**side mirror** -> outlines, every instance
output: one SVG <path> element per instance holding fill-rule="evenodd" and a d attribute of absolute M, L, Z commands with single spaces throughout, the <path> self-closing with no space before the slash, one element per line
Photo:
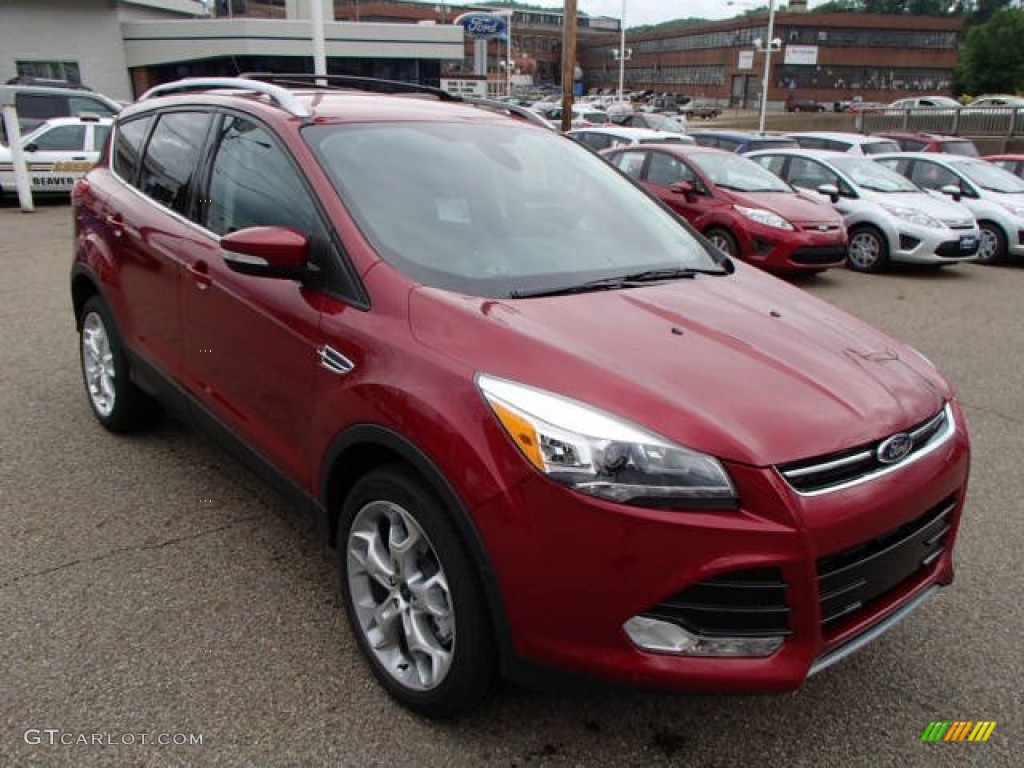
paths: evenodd
<path fill-rule="evenodd" d="M 839 201 L 840 195 L 838 187 L 832 184 L 823 184 L 817 187 L 817 190 L 820 194 L 828 196 L 833 204 Z"/>
<path fill-rule="evenodd" d="M 963 191 L 961 187 L 957 185 L 949 184 L 941 187 L 940 190 L 943 194 L 947 195 L 953 198 L 953 200 L 959 202 L 963 195 Z"/>
<path fill-rule="evenodd" d="M 234 271 L 251 276 L 288 279 L 301 279 L 308 273 L 308 238 L 292 228 L 275 227 L 252 227 L 236 231 L 222 237 L 220 243 L 226 264 Z"/>
<path fill-rule="evenodd" d="M 38 145 L 33 142 L 23 145 L 23 151 L 31 153 L 38 151 Z"/>
<path fill-rule="evenodd" d="M 695 189 L 692 183 L 683 181 L 674 183 L 669 186 L 670 191 L 685 195 L 689 200 L 695 193 Z"/>

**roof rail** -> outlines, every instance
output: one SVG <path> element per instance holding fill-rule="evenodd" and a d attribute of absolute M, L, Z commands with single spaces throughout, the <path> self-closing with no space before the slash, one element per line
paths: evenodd
<path fill-rule="evenodd" d="M 317 88 L 339 89 L 345 87 L 372 92 L 390 94 L 423 94 L 432 95 L 443 101 L 458 101 L 458 97 L 436 87 L 401 81 L 349 75 L 321 75 L 306 73 L 244 72 L 240 77 L 268 83 Z"/>
<path fill-rule="evenodd" d="M 312 111 L 299 100 L 293 93 L 277 85 L 252 79 L 240 78 L 188 78 L 156 86 L 148 90 L 140 96 L 139 102 L 158 96 L 199 90 L 232 89 L 249 91 L 266 95 L 280 107 L 296 117 L 305 118 L 312 117 Z"/>
<path fill-rule="evenodd" d="M 526 108 L 497 100 L 466 96 L 468 97 L 456 97 L 456 99 L 475 106 L 494 111 L 506 112 L 511 116 L 550 130 L 558 130 L 540 115 Z"/>

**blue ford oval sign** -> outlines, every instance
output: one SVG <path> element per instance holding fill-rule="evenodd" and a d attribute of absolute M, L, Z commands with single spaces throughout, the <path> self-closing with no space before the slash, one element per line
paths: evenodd
<path fill-rule="evenodd" d="M 906 456 L 910 454 L 914 446 L 912 437 L 906 433 L 898 433 L 883 441 L 878 447 L 876 455 L 879 462 L 885 464 L 893 464 L 903 460 Z"/>
<path fill-rule="evenodd" d="M 504 38 L 507 28 L 506 20 L 500 16 L 484 13 L 466 13 L 457 17 L 453 23 L 464 28 L 466 35 L 474 39 L 487 39 Z"/>

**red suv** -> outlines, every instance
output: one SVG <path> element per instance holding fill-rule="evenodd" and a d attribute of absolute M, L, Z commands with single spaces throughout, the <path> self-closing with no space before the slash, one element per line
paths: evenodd
<path fill-rule="evenodd" d="M 665 150 L 645 145 L 610 149 L 603 153 L 615 166 L 639 182 L 693 225 L 727 255 L 741 258 L 769 271 L 780 272 L 818 271 L 846 263 L 847 236 L 843 220 L 832 206 L 807 197 L 758 164 L 739 154 L 698 146 L 666 146 Z"/>
<path fill-rule="evenodd" d="M 403 704 L 431 716 L 453 715 L 479 703 L 504 672 L 555 667 L 639 685 L 726 692 L 788 691 L 892 626 L 953 578 L 952 553 L 967 482 L 969 446 L 963 418 L 949 386 L 923 356 L 820 300 L 725 256 L 598 156 L 508 108 L 465 103 L 434 89 L 410 95 L 359 92 L 352 87 L 291 87 L 250 79 L 212 79 L 160 85 L 118 116 L 106 155 L 75 189 L 72 294 L 88 403 L 101 424 L 114 432 L 142 428 L 166 405 L 205 427 L 254 468 L 317 515 L 339 555 L 343 602 L 357 641 L 380 683 Z"/>

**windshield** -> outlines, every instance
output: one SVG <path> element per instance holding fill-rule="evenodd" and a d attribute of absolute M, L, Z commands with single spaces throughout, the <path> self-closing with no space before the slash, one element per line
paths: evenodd
<path fill-rule="evenodd" d="M 979 157 L 979 153 L 976 147 L 972 141 L 961 140 L 955 141 L 943 141 L 937 146 L 940 152 L 970 157 Z"/>
<path fill-rule="evenodd" d="M 730 153 L 718 152 L 698 152 L 687 156 L 714 185 L 728 189 L 743 192 L 794 192 L 791 187 L 774 174 L 746 157 Z"/>
<path fill-rule="evenodd" d="M 872 160 L 863 157 L 849 156 L 830 158 L 830 162 L 843 173 L 855 184 L 865 189 L 883 193 L 895 193 L 922 192 L 920 188 L 908 179 L 897 172 Z"/>
<path fill-rule="evenodd" d="M 1009 172 L 993 164 L 981 160 L 974 162 L 958 162 L 954 167 L 975 184 L 985 190 L 1001 193 L 1024 193 L 1024 180 Z"/>
<path fill-rule="evenodd" d="M 901 148 L 897 142 L 886 140 L 887 141 L 866 142 L 861 145 L 862 152 L 866 155 L 881 154 L 887 153 L 900 152 Z"/>
<path fill-rule="evenodd" d="M 799 144 L 795 139 L 791 139 L 779 137 L 771 138 L 753 138 L 748 141 L 746 151 L 749 152 L 764 149 L 776 149 L 799 148 Z"/>
<path fill-rule="evenodd" d="M 679 122 L 671 118 L 655 113 L 650 113 L 645 116 L 645 121 L 648 127 L 656 130 L 674 133 L 684 133 L 684 130 Z"/>
<path fill-rule="evenodd" d="M 548 131 L 516 125 L 404 122 L 309 126 L 303 132 L 362 231 L 383 258 L 422 284 L 477 296 L 506 297 L 652 269 L 721 269 L 680 222 L 604 161 L 575 142 Z"/>

